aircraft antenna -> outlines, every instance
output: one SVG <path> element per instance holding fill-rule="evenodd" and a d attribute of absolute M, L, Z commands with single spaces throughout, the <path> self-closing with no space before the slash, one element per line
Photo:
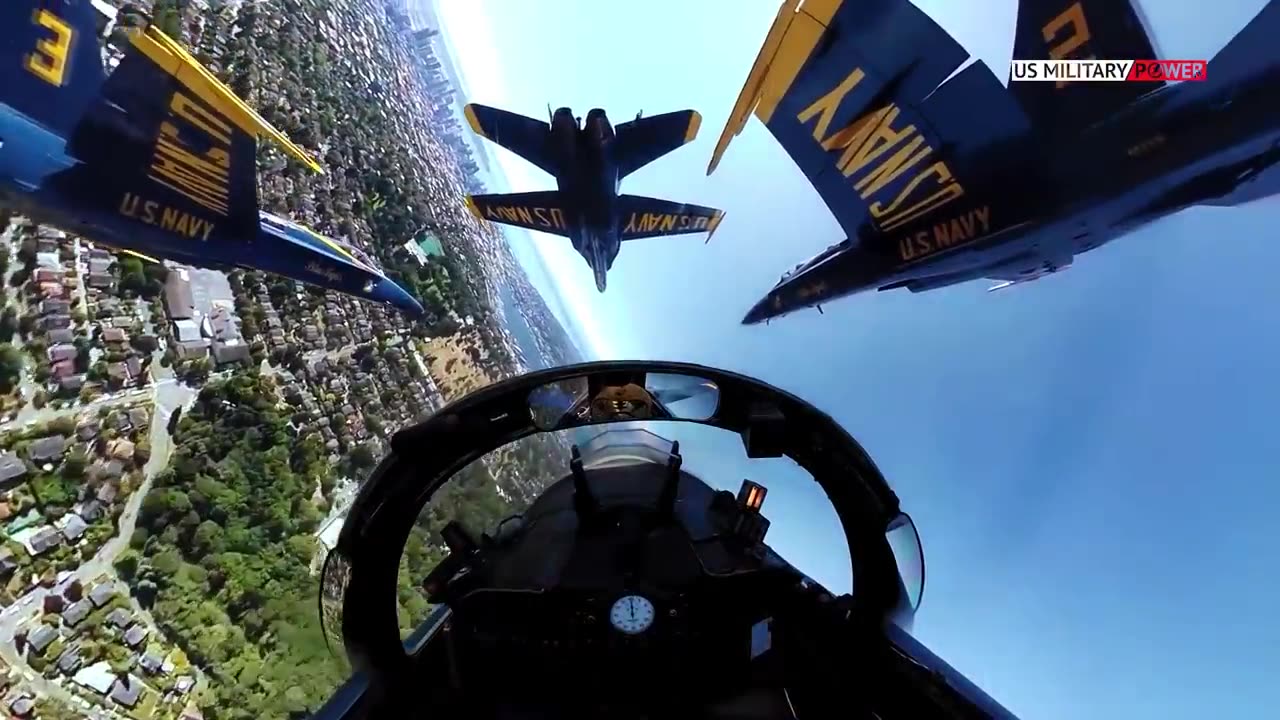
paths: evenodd
<path fill-rule="evenodd" d="M 553 121 L 554 115 L 550 104 L 548 101 L 547 105 L 548 119 L 550 125 Z"/>

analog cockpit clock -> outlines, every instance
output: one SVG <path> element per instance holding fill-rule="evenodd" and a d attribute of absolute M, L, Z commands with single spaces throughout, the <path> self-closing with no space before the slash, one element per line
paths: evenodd
<path fill-rule="evenodd" d="M 610 611 L 610 621 L 613 627 L 626 635 L 637 635 L 646 631 L 653 623 L 655 616 L 655 608 L 651 601 L 639 595 L 627 595 L 618 599 L 613 605 Z"/>

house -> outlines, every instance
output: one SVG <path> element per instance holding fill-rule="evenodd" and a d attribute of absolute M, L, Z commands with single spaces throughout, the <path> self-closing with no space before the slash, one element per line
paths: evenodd
<path fill-rule="evenodd" d="M 190 282 L 183 271 L 173 271 L 168 274 L 165 285 L 164 294 L 164 304 L 170 318 L 176 320 L 191 319 L 194 315 L 194 301 Z"/>
<path fill-rule="evenodd" d="M 213 343 L 213 355 L 215 362 L 219 365 L 235 362 L 244 362 L 250 359 L 250 350 L 249 345 L 239 340 L 224 342 L 220 341 Z"/>
<path fill-rule="evenodd" d="M 47 341 L 51 344 L 71 343 L 74 339 L 74 331 L 69 328 L 55 328 L 47 331 Z"/>
<path fill-rule="evenodd" d="M 135 624 L 126 631 L 123 638 L 126 645 L 131 648 L 135 648 L 142 644 L 146 639 L 148 635 L 148 630 L 141 625 Z"/>
<path fill-rule="evenodd" d="M 114 276 L 108 273 L 100 273 L 92 272 L 88 275 L 87 284 L 93 288 L 110 288 L 114 282 Z"/>
<path fill-rule="evenodd" d="M 62 360 L 54 363 L 50 366 L 51 375 L 60 382 L 64 378 L 72 376 L 75 371 L 74 362 L 71 360 Z"/>
<path fill-rule="evenodd" d="M 137 428 L 141 428 L 147 425 L 149 418 L 146 408 L 140 407 L 136 407 L 128 410 L 128 417 L 133 427 Z"/>
<path fill-rule="evenodd" d="M 53 462 L 61 459 L 67 447 L 67 438 L 60 435 L 54 435 L 34 440 L 28 448 L 28 457 L 35 463 Z"/>
<path fill-rule="evenodd" d="M 8 451 L 0 452 L 0 489 L 7 489 L 20 483 L 25 476 L 27 471 L 26 465 L 15 453 Z"/>
<path fill-rule="evenodd" d="M 31 715 L 34 709 L 35 705 L 34 699 L 30 696 L 24 694 L 16 698 L 9 703 L 9 711 L 16 717 L 27 717 Z"/>
<path fill-rule="evenodd" d="M 116 679 L 115 675 L 111 670 L 110 662 L 104 660 L 84 668 L 77 672 L 73 678 L 74 682 L 101 695 L 106 695 L 110 690 Z"/>
<path fill-rule="evenodd" d="M 44 315 L 53 314 L 57 313 L 62 314 L 68 314 L 70 311 L 70 302 L 63 299 L 54 299 L 50 300 L 42 300 L 39 306 L 39 314 Z"/>
<path fill-rule="evenodd" d="M 102 329 L 102 340 L 106 343 L 124 343 L 127 339 L 127 333 L 122 329 L 118 327 L 107 327 Z"/>
<path fill-rule="evenodd" d="M 71 374 L 59 378 L 59 385 L 62 390 L 70 392 L 79 392 L 83 387 L 86 379 L 84 375 L 80 374 Z"/>
<path fill-rule="evenodd" d="M 77 503 L 72 509 L 74 513 L 84 519 L 86 522 L 91 523 L 97 520 L 103 516 L 104 511 L 100 503 L 94 499 L 87 502 Z"/>
<path fill-rule="evenodd" d="M 61 284 L 57 283 L 46 282 L 40 284 L 40 291 L 44 298 L 60 298 L 65 296 L 65 290 Z M 42 328 L 48 329 L 49 326 L 41 324 Z"/>
<path fill-rule="evenodd" d="M 241 333 L 236 321 L 237 319 L 227 307 L 215 307 L 205 320 L 207 326 L 206 334 L 215 339 L 222 340 L 241 339 Z"/>
<path fill-rule="evenodd" d="M 76 430 L 77 436 L 81 441 L 88 441 L 97 437 L 99 433 L 99 428 L 95 419 L 78 426 Z"/>
<path fill-rule="evenodd" d="M 123 438 L 118 438 L 109 443 L 107 450 L 110 456 L 120 461 L 125 462 L 132 460 L 135 452 L 135 446 L 133 442 Z"/>
<path fill-rule="evenodd" d="M 153 675 L 157 674 L 161 671 L 163 664 L 163 659 L 152 653 L 148 653 L 143 655 L 139 662 L 140 667 L 148 673 Z"/>
<path fill-rule="evenodd" d="M 14 559 L 12 553 L 7 550 L 0 550 L 0 578 L 6 578 L 12 575 L 18 567 L 18 563 Z"/>
<path fill-rule="evenodd" d="M 142 373 L 142 367 L 140 359 L 135 356 L 130 356 L 125 361 L 126 370 L 131 378 L 139 377 Z"/>
<path fill-rule="evenodd" d="M 59 521 L 61 532 L 68 541 L 73 543 L 80 539 L 84 534 L 88 527 L 84 520 L 77 515 L 73 514 L 68 514 L 63 516 Z"/>
<path fill-rule="evenodd" d="M 90 613 L 94 607 L 89 599 L 84 598 L 66 607 L 63 611 L 62 615 L 64 620 L 69 626 L 74 627 L 84 620 Z"/>
<path fill-rule="evenodd" d="M 40 654 L 59 636 L 57 631 L 54 627 L 40 622 L 37 627 L 28 634 L 27 641 L 31 648 Z"/>
<path fill-rule="evenodd" d="M 110 381 L 117 386 L 122 384 L 129 379 L 128 371 L 126 365 L 122 362 L 116 362 L 107 364 L 107 375 Z"/>
<path fill-rule="evenodd" d="M 77 671 L 83 663 L 78 646 L 73 645 L 64 650 L 57 660 L 57 668 L 64 674 L 71 675 Z"/>
<path fill-rule="evenodd" d="M 44 527 L 28 538 L 27 546 L 32 555 L 39 555 L 44 553 L 60 544 L 62 540 L 62 536 L 58 531 L 51 527 Z"/>
<path fill-rule="evenodd" d="M 116 498 L 118 494 L 118 489 L 114 483 L 108 482 L 99 487 L 96 498 L 99 502 L 105 505 L 111 504 Z M 118 461 L 112 461 L 112 463 L 119 464 Z"/>
<path fill-rule="evenodd" d="M 175 682 L 175 691 L 180 694 L 185 694 L 194 686 L 195 682 L 194 678 L 187 676 L 180 676 Z"/>
<path fill-rule="evenodd" d="M 104 258 L 90 257 L 88 264 L 88 269 L 91 274 L 108 274 L 111 263 L 110 258 Z"/>
<path fill-rule="evenodd" d="M 116 608 L 107 615 L 106 622 L 120 629 L 127 628 L 133 621 L 131 614 L 126 610 L 122 608 Z"/>
<path fill-rule="evenodd" d="M 33 274 L 33 278 L 36 283 L 55 283 L 60 282 L 60 273 L 53 269 L 47 268 L 37 268 Z"/>
<path fill-rule="evenodd" d="M 143 687 L 142 681 L 131 674 L 122 678 L 118 678 L 112 687 L 110 695 L 111 699 L 122 706 L 132 708 L 138 703 Z"/>
<path fill-rule="evenodd" d="M 100 582 L 92 587 L 88 593 L 88 597 L 95 607 L 103 607 L 115 594 L 115 588 L 108 582 Z"/>
<path fill-rule="evenodd" d="M 207 357 L 209 349 L 210 341 L 206 339 L 191 341 L 184 341 L 177 344 L 176 351 L 179 359 L 201 359 Z"/>
<path fill-rule="evenodd" d="M 67 343 L 63 343 L 51 346 L 47 350 L 47 356 L 50 362 L 55 362 L 65 360 L 73 360 L 77 355 L 78 350 L 74 345 Z"/>
<path fill-rule="evenodd" d="M 40 320 L 40 327 L 45 330 L 69 328 L 71 325 L 71 320 L 70 316 L 64 313 L 59 313 L 43 316 Z M 58 296 L 63 295 L 59 291 Z"/>
<path fill-rule="evenodd" d="M 181 319 L 173 322 L 174 334 L 176 338 L 180 343 L 191 342 L 195 342 L 201 339 L 200 327 L 194 320 L 188 319 Z"/>

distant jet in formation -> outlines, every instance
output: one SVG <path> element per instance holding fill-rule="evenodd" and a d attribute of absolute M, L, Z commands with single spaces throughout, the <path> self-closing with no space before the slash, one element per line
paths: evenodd
<path fill-rule="evenodd" d="M 89 0 L 8 0 L 0 8 L 0 203 L 30 218 L 151 261 L 157 257 L 214 269 L 241 267 L 265 271 L 392 306 L 417 317 L 423 307 L 355 249 L 259 209 L 256 184 L 257 138 L 265 136 L 317 173 L 322 171 L 316 162 L 255 113 L 173 41 L 154 27 L 129 30 L 130 46 L 110 76 L 105 72 L 94 9 Z"/>
<path fill-rule="evenodd" d="M 1008 90 L 980 60 L 961 69 L 969 53 L 907 0 L 786 0 L 747 79 L 707 171 L 713 172 L 730 141 L 754 112 L 807 176 L 847 234 L 847 239 L 790 271 L 743 319 L 751 324 L 868 289 L 925 291 L 984 277 L 1015 284 L 1060 271 L 1075 257 L 1157 219 L 1193 205 L 1235 206 L 1280 192 L 1280 116 L 1276 110 L 1280 87 L 1280 0 L 1272 0 L 1208 65 L 1204 82 L 1010 82 Z M 1153 45 L 1130 0 L 1020 0 L 1014 59 L 1157 59 Z"/>
<path fill-rule="evenodd" d="M 605 292 L 607 275 L 624 241 L 660 236 L 707 232 L 709 238 L 724 216 L 722 210 L 633 195 L 618 195 L 621 179 L 695 138 L 700 124 L 700 114 L 690 109 L 624 122 L 613 128 L 603 109 L 590 109 L 583 125 L 568 107 L 557 109 L 546 122 L 491 107 L 470 103 L 463 109 L 473 132 L 517 154 L 556 178 L 558 190 L 507 194 L 474 195 L 467 198 L 468 208 L 481 219 L 567 237 L 592 269 L 598 291 Z"/>

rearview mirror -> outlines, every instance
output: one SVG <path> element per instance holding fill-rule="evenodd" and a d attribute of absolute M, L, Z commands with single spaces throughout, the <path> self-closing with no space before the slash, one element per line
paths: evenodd
<path fill-rule="evenodd" d="M 719 405 L 720 389 L 713 381 L 695 376 L 660 373 L 627 373 L 629 374 L 581 376 L 560 380 L 538 387 L 529 394 L 528 401 L 531 418 L 535 427 L 541 431 L 557 430 L 594 424 L 643 420 L 683 420 L 701 422 L 712 419 Z"/>

